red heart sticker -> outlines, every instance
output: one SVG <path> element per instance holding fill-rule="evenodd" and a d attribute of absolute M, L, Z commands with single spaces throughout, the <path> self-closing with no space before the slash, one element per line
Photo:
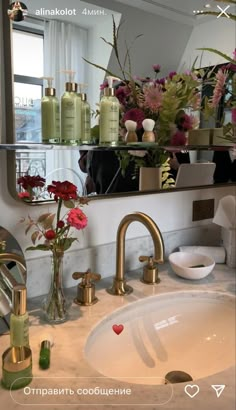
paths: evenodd
<path fill-rule="evenodd" d="M 112 326 L 113 331 L 118 335 L 123 331 L 124 327 L 122 324 L 118 325 L 116 325 L 116 324 Z"/>

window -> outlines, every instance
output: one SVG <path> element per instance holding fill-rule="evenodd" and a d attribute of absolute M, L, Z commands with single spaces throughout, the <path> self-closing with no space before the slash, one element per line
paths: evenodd
<path fill-rule="evenodd" d="M 41 142 L 41 111 L 40 107 L 43 90 L 43 80 L 39 78 L 42 77 L 44 69 L 43 52 L 43 36 L 42 32 L 34 30 L 30 31 L 25 28 L 17 29 L 13 29 L 13 60 L 14 82 L 14 94 L 15 116 L 16 142 Z"/>

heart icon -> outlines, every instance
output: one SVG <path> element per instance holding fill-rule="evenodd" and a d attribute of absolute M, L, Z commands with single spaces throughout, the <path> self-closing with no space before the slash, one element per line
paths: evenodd
<path fill-rule="evenodd" d="M 122 324 L 118 325 L 116 325 L 116 324 L 112 326 L 113 331 L 118 335 L 123 331 L 124 327 Z"/>
<path fill-rule="evenodd" d="M 189 384 L 185 386 L 185 390 L 184 388 L 186 394 L 191 398 L 195 397 L 199 392 L 199 390 L 200 390 L 198 385 L 191 385 Z"/>

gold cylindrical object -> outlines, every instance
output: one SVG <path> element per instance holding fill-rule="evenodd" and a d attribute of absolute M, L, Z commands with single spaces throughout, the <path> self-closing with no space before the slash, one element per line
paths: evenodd
<path fill-rule="evenodd" d="M 56 95 L 56 91 L 55 88 L 45 88 L 45 96 L 50 96 L 54 97 Z"/>
<path fill-rule="evenodd" d="M 71 82 L 66 82 L 66 91 L 69 92 L 77 92 L 77 83 Z"/>
<path fill-rule="evenodd" d="M 97 281 L 101 279 L 101 275 L 96 273 L 92 273 L 90 269 L 89 269 L 85 272 L 74 272 L 72 275 L 73 279 L 77 280 L 78 279 L 82 279 L 77 288 L 77 298 L 74 299 L 74 302 L 79 305 L 88 306 L 95 304 L 98 300 L 98 299 L 95 295 L 95 287 L 94 283 L 91 282 L 93 281 Z"/>
<path fill-rule="evenodd" d="M 79 96 L 80 96 L 82 101 L 87 101 L 87 94 L 85 93 L 80 93 Z"/>
<path fill-rule="evenodd" d="M 3 353 L 2 358 L 2 362 L 3 370 L 7 370 L 9 372 L 19 372 L 26 369 L 30 366 L 31 366 L 32 360 L 32 356 L 31 349 L 25 346 L 17 347 L 13 346 L 15 347 L 10 347 Z"/>
<path fill-rule="evenodd" d="M 132 142 L 138 142 L 138 138 L 136 132 L 134 131 L 128 131 L 125 136 L 125 142 L 129 143 Z"/>
<path fill-rule="evenodd" d="M 26 287 L 23 285 L 18 285 L 13 287 L 13 313 L 18 316 L 20 315 L 24 315 L 26 312 L 26 302 L 27 294 Z"/>
<path fill-rule="evenodd" d="M 89 306 L 95 304 L 98 300 L 97 296 L 96 298 L 95 295 L 95 286 L 96 285 L 92 284 L 89 286 L 84 286 L 83 284 L 79 284 L 77 288 L 77 298 L 73 301 L 77 304 L 85 306 Z"/>
<path fill-rule="evenodd" d="M 142 136 L 142 142 L 155 142 L 155 135 L 153 131 L 145 131 Z"/>
<path fill-rule="evenodd" d="M 47 349 L 50 349 L 51 347 L 51 342 L 48 340 L 43 340 L 41 343 L 41 349 L 45 349 L 43 348 Z"/>
<path fill-rule="evenodd" d="M 104 88 L 104 96 L 113 96 L 115 95 L 115 91 L 114 88 L 109 87 L 105 87 L 107 88 Z"/>
<path fill-rule="evenodd" d="M 139 259 L 140 262 L 144 262 L 147 261 L 147 264 L 144 266 L 143 271 L 143 275 L 141 279 L 142 282 L 146 284 L 153 284 L 161 282 L 158 276 L 158 269 L 157 262 L 159 262 L 152 257 L 154 256 L 140 256 Z"/>
<path fill-rule="evenodd" d="M 143 270 L 143 276 L 141 280 L 144 283 L 149 284 L 153 284 L 161 282 L 158 276 L 158 269 L 157 267 L 153 267 L 151 268 L 147 266 L 145 266 Z"/>

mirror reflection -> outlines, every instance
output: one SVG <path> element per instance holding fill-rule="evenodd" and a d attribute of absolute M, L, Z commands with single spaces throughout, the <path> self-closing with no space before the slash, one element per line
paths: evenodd
<path fill-rule="evenodd" d="M 95 4 L 70 0 L 65 8 L 64 2 L 50 2 L 50 9 L 47 1 L 41 1 L 39 6 L 37 0 L 25 1 L 28 11 L 27 18 L 18 23 L 14 22 L 12 35 L 13 43 L 15 132 L 15 141 L 21 143 L 42 142 L 41 119 L 41 101 L 46 84 L 41 77 L 54 77 L 53 82 L 59 100 L 65 89 L 66 75 L 61 71 L 68 70 L 75 72 L 74 81 L 80 84 L 89 84 L 86 92 L 91 108 L 91 113 L 95 113 L 100 97 L 100 85 L 104 80 L 104 72 L 85 62 L 83 58 L 109 69 L 113 73 L 120 75 L 120 70 L 114 52 L 100 37 L 112 42 L 112 14 L 117 25 L 122 21 L 120 32 L 123 47 L 121 51 L 122 62 L 125 58 L 127 45 L 133 44 L 130 50 L 130 58 L 132 62 L 132 74 L 136 74 L 144 78 L 148 77 L 153 78 L 152 65 L 159 62 L 161 66 L 161 76 L 165 76 L 171 71 L 183 72 L 191 66 L 198 55 L 197 66 L 203 67 L 221 63 L 220 57 L 205 53 L 201 56 L 195 48 L 212 45 L 208 38 L 214 39 L 221 27 L 221 42 L 217 48 L 231 56 L 233 48 L 232 36 L 233 22 L 227 19 L 211 20 L 206 16 L 204 22 L 192 14 L 197 2 L 185 2 L 183 11 L 183 2 L 177 1 L 174 7 L 171 2 L 159 2 L 154 14 L 149 14 L 148 22 L 141 19 L 142 10 L 131 7 L 125 1 L 119 5 L 112 2 L 101 2 L 97 0 Z M 134 191 L 139 191 L 139 175 L 137 176 L 137 161 L 129 160 L 129 165 L 123 178 L 118 153 L 110 151 L 79 151 L 75 149 L 62 150 L 25 151 L 16 153 L 16 180 L 25 174 L 45 176 L 47 184 L 53 180 L 69 180 L 77 185 L 80 193 L 93 195 Z M 189 152 L 184 151 L 177 155 L 170 154 L 171 160 L 171 178 L 175 179 L 180 162 L 211 161 L 213 156 L 209 151 Z M 96 127 L 97 119 L 92 115 L 91 125 Z M 161 38 L 166 38 L 167 48 L 162 43 Z M 151 12 L 148 4 L 143 12 Z M 199 6 L 203 7 L 205 2 L 198 0 Z M 173 187 L 174 180 L 168 184 Z M 107 8 L 102 7 L 100 3 L 105 4 Z M 144 35 L 133 41 L 140 34 Z M 122 160 L 127 160 L 124 153 Z M 110 10 L 113 4 L 115 10 Z"/>
<path fill-rule="evenodd" d="M 26 264 L 24 256 L 22 251 L 18 243 L 12 234 L 0 225 L 0 320 L 0 334 L 7 330 L 9 327 L 9 315 L 11 311 L 12 301 L 12 290 L 15 285 L 20 284 L 24 284 L 27 278 L 26 275 Z"/>

